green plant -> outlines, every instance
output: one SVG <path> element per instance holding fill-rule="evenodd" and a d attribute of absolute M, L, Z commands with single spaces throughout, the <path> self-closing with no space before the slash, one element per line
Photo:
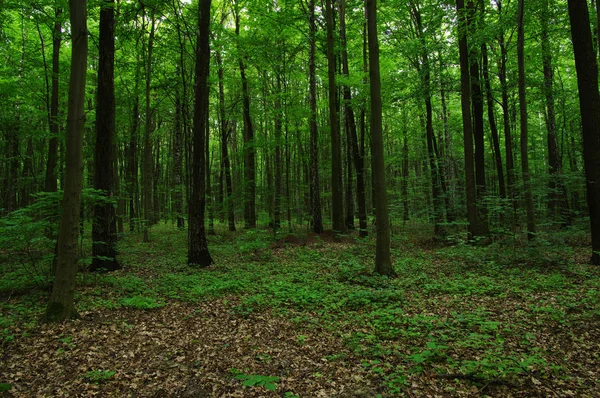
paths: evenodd
<path fill-rule="evenodd" d="M 112 379 L 116 372 L 112 371 L 104 370 L 90 370 L 92 371 L 88 371 L 84 377 L 84 380 L 91 383 L 102 383 Z"/>
<path fill-rule="evenodd" d="M 128 307 L 134 308 L 142 310 L 148 310 L 162 307 L 166 304 L 162 300 L 158 300 L 154 298 L 142 296 L 132 296 L 134 297 L 124 298 L 120 300 L 120 301 L 123 306 Z"/>
<path fill-rule="evenodd" d="M 263 387 L 270 391 L 276 391 L 277 387 L 275 383 L 279 382 L 279 377 L 273 376 L 253 375 L 249 375 L 241 373 L 235 374 L 235 379 L 243 381 L 242 385 L 246 387 L 255 387 L 253 386 Z"/>
<path fill-rule="evenodd" d="M 12 387 L 12 385 L 8 383 L 0 383 L 0 392 L 4 392 L 9 391 Z"/>

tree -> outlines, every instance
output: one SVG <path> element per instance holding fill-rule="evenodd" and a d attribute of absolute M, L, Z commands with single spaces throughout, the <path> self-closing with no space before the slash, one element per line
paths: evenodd
<path fill-rule="evenodd" d="M 251 117 L 250 108 L 250 98 L 246 68 L 244 61 L 242 46 L 238 41 L 238 58 L 240 73 L 242 84 L 243 106 L 244 140 L 244 172 L 245 188 L 244 213 L 245 227 L 248 229 L 256 228 L 256 154 L 254 138 L 254 129 Z M 236 1 L 234 4 L 235 24 L 235 32 L 238 39 L 240 39 L 240 13 L 239 6 Z"/>
<path fill-rule="evenodd" d="M 310 158 L 310 207 L 312 218 L 312 226 L 313 232 L 319 234 L 323 232 L 322 217 L 320 194 L 318 148 L 317 103 L 316 70 L 315 60 L 316 56 L 316 38 L 315 7 L 314 0 L 310 0 L 309 3 L 309 98 L 309 110 L 310 148 L 309 152 Z"/>
<path fill-rule="evenodd" d="M 101 3 L 100 22 L 98 77 L 96 121 L 96 144 L 94 154 L 94 189 L 101 190 L 105 201 L 94 205 L 94 219 L 92 233 L 93 242 L 91 271 L 114 271 L 120 267 L 116 257 L 116 243 L 117 237 L 115 209 L 112 203 L 115 173 L 114 169 L 115 107 L 114 84 L 114 53 L 115 49 L 114 36 L 114 28 L 115 24 L 113 0 L 104 0 Z"/>
<path fill-rule="evenodd" d="M 72 39 L 71 48 L 71 67 L 69 88 L 66 151 L 66 169 L 64 193 L 60 213 L 59 230 L 57 248 L 55 279 L 51 296 L 44 316 L 47 321 L 62 321 L 77 316 L 74 306 L 74 296 L 78 263 L 77 246 L 82 185 L 82 150 L 83 134 L 85 123 L 85 113 L 84 109 L 88 45 L 87 19 L 86 0 L 70 0 L 69 5 L 71 32 Z"/>
<path fill-rule="evenodd" d="M 341 141 L 339 129 L 336 77 L 336 59 L 334 33 L 333 0 L 326 0 L 327 49 L 329 108 L 329 124 L 331 139 L 332 173 L 331 180 L 332 202 L 332 230 L 338 232 L 343 232 L 347 229 L 344 220 L 343 189 L 342 180 L 343 182 L 341 147 Z"/>
<path fill-rule="evenodd" d="M 469 61 L 469 55 L 467 37 L 467 22 L 465 11 L 464 0 L 456 0 L 456 6 L 458 17 L 459 52 L 460 60 L 461 88 L 461 102 L 463 125 L 464 143 L 466 196 L 468 227 L 468 238 L 472 239 L 483 236 L 487 233 L 487 228 L 480 218 L 477 201 L 474 162 L 473 135 L 471 117 L 471 91 Z"/>
<path fill-rule="evenodd" d="M 518 7 L 518 37 L 517 41 L 518 63 L 518 71 L 519 77 L 518 84 L 520 111 L 520 121 L 521 135 L 520 139 L 522 176 L 526 206 L 528 239 L 534 239 L 536 231 L 533 198 L 529 172 L 528 137 L 528 122 L 525 81 L 524 30 L 524 0 L 519 0 Z"/>
<path fill-rule="evenodd" d="M 358 207 L 359 229 L 359 236 L 364 237 L 368 236 L 367 223 L 367 217 L 365 191 L 364 170 L 364 159 L 359 147 L 354 111 L 352 104 L 352 95 L 350 85 L 343 85 L 343 103 L 349 150 L 349 156 L 353 161 L 356 172 L 356 192 Z M 342 62 L 342 72 L 347 78 L 349 75 L 348 55 L 347 46 L 345 13 L 346 9 L 346 0 L 340 0 L 339 14 L 340 22 L 340 36 L 342 48 L 342 52 L 341 56 Z M 354 214 L 347 214 L 347 219 L 354 221 Z M 350 197 L 345 200 L 351 203 L 353 199 Z M 350 171 L 352 166 L 349 162 L 348 168 Z M 347 184 L 351 185 L 351 178 Z M 347 191 L 351 193 L 351 188 Z"/>
<path fill-rule="evenodd" d="M 204 219 L 206 202 L 206 179 L 205 170 L 206 164 L 205 151 L 209 101 L 209 94 L 208 81 L 210 61 L 209 31 L 210 23 L 210 12 L 211 0 L 199 0 L 198 32 L 196 48 L 195 87 L 195 103 L 193 125 L 193 159 L 191 171 L 191 191 L 190 202 L 188 206 L 189 211 L 188 234 L 188 264 L 203 267 L 210 266 L 213 262 L 212 258 L 209 253 Z"/>
<path fill-rule="evenodd" d="M 144 213 L 143 228 L 143 236 L 144 242 L 150 242 L 149 231 L 150 224 L 154 218 L 153 211 L 152 191 L 153 169 L 152 144 L 151 136 L 153 128 L 151 104 L 151 86 L 152 70 L 153 54 L 156 25 L 155 12 L 152 8 L 150 18 L 150 31 L 147 45 L 145 95 L 145 123 L 143 153 L 142 171 L 143 209 Z"/>
<path fill-rule="evenodd" d="M 51 99 L 49 119 L 49 123 L 51 136 L 49 141 L 44 190 L 47 192 L 57 192 L 57 179 L 56 170 L 58 159 L 58 140 L 59 128 L 58 117 L 59 95 L 59 61 L 61 42 L 61 26 L 60 17 L 62 13 L 62 8 L 56 8 L 55 13 L 55 20 L 53 30 L 52 74 Z"/>
<path fill-rule="evenodd" d="M 592 255 L 589 263 L 600 266 L 600 96 L 598 90 L 598 69 L 590 26 L 588 7 L 586 0 L 568 0 L 568 7 L 576 66 L 583 137 L 583 148 L 585 167 L 588 204 L 589 208 L 592 240 Z"/>
<path fill-rule="evenodd" d="M 388 211 L 387 189 L 385 179 L 384 145 L 383 145 L 382 122 L 381 84 L 379 60 L 379 46 L 377 32 L 377 9 L 376 0 L 366 0 L 366 11 L 368 30 L 369 68 L 371 104 L 371 147 L 373 171 L 373 176 L 376 222 L 376 253 L 375 272 L 392 277 L 397 276 L 391 263 L 390 246 L 390 227 Z"/>

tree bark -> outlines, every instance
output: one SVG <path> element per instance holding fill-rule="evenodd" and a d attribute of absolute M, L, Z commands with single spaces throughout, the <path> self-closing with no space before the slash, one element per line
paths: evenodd
<path fill-rule="evenodd" d="M 534 239 L 536 231 L 533 198 L 529 173 L 528 150 L 528 119 L 526 98 L 525 75 L 524 48 L 524 0 L 519 0 L 518 5 L 518 37 L 517 42 L 518 74 L 519 74 L 518 85 L 520 109 L 520 123 L 521 133 L 520 140 L 522 176 L 524 189 L 524 196 L 526 204 L 528 240 Z"/>
<path fill-rule="evenodd" d="M 115 127 L 114 61 L 115 42 L 114 35 L 115 26 L 114 9 L 114 0 L 103 0 L 101 4 L 99 28 L 99 52 L 97 98 L 96 121 L 96 144 L 94 154 L 94 188 L 101 191 L 105 202 L 96 204 L 93 209 L 94 215 L 92 230 L 92 261 L 90 271 L 112 271 L 121 268 L 116 258 L 116 248 L 117 236 L 115 207 L 109 201 L 113 201 L 114 193 Z"/>
<path fill-rule="evenodd" d="M 51 137 L 49 141 L 44 190 L 47 192 L 57 192 L 57 174 L 56 170 L 58 159 L 58 140 L 59 130 L 58 117 L 59 95 L 59 61 L 61 41 L 61 28 L 60 17 L 62 13 L 62 8 L 56 8 L 55 13 L 55 20 L 53 30 L 53 44 L 52 67 L 52 81 L 51 92 L 50 115 L 49 125 Z"/>
<path fill-rule="evenodd" d="M 60 215 L 56 262 L 55 277 L 52 293 L 44 316 L 45 320 L 53 322 L 60 322 L 77 316 L 74 306 L 74 299 L 78 261 L 77 253 L 78 241 L 79 216 L 81 200 L 83 170 L 82 151 L 83 134 L 85 126 L 85 95 L 88 43 L 86 0 L 70 0 L 69 5 L 72 40 L 71 67 L 68 101 L 67 131 L 66 150 L 66 170 L 64 192 Z"/>
<path fill-rule="evenodd" d="M 549 172 L 549 187 L 548 208 L 551 218 L 558 221 L 563 226 L 570 224 L 570 213 L 568 207 L 567 193 L 562 178 L 562 163 L 559 152 L 555 108 L 555 104 L 553 92 L 554 76 L 554 72 L 552 64 L 552 53 L 548 30 L 549 26 L 549 0 L 545 0 L 542 6 L 541 21 L 541 36 L 542 58 L 544 78 L 543 89 L 546 105 L 546 118 Z"/>
<path fill-rule="evenodd" d="M 317 112 L 316 68 L 315 64 L 316 52 L 316 34 L 315 9 L 314 0 L 309 0 L 309 26 L 310 31 L 309 38 L 310 43 L 309 56 L 309 102 L 310 114 L 309 118 L 310 140 L 310 206 L 312 218 L 312 228 L 313 232 L 319 234 L 323 232 L 322 215 L 320 193 L 318 149 L 319 144 L 318 139 Z"/>
<path fill-rule="evenodd" d="M 244 210 L 245 228 L 250 229 L 256 228 L 256 172 L 255 159 L 256 157 L 254 145 L 254 133 L 250 110 L 250 101 L 248 83 L 244 61 L 240 44 L 238 42 L 238 50 L 240 51 L 239 60 L 239 67 L 242 84 L 243 106 L 244 134 L 244 175 L 245 191 Z M 240 11 L 235 9 L 235 31 L 239 41 L 240 35 Z"/>
<path fill-rule="evenodd" d="M 396 276 L 391 260 L 390 247 L 390 228 L 385 173 L 384 150 L 382 128 L 382 112 L 379 58 L 379 46 L 377 34 L 377 9 L 376 0 L 366 0 L 366 8 L 368 31 L 369 65 L 371 104 L 371 145 L 373 172 L 374 178 L 373 182 L 376 202 L 376 251 L 375 272 L 390 277 Z"/>
<path fill-rule="evenodd" d="M 460 57 L 461 89 L 461 102 L 463 125 L 465 164 L 465 174 L 466 196 L 468 227 L 468 239 L 471 240 L 486 235 L 487 231 L 485 225 L 481 221 L 478 212 L 474 164 L 473 135 L 471 117 L 471 92 L 468 45 L 467 38 L 467 22 L 465 11 L 464 0 L 456 0 L 456 6 L 458 18 L 459 51 Z"/>
<path fill-rule="evenodd" d="M 346 228 L 344 221 L 343 182 L 341 147 L 341 143 L 337 105 L 336 69 L 334 31 L 333 0 L 325 0 L 326 4 L 327 47 L 329 98 L 329 123 L 331 138 L 332 174 L 331 179 L 332 203 L 332 229 L 336 232 L 345 232 Z"/>
<path fill-rule="evenodd" d="M 149 227 L 154 217 L 153 212 L 153 192 L 152 188 L 153 172 L 153 164 L 151 134 L 153 129 L 151 108 L 150 103 L 152 68 L 152 59 L 155 30 L 155 19 L 154 10 L 152 10 L 150 18 L 151 28 L 148 43 L 146 65 L 145 110 L 145 125 L 143 155 L 142 180 L 143 196 L 144 218 L 142 223 L 143 229 L 143 238 L 144 242 L 150 242 L 149 231 Z"/>
<path fill-rule="evenodd" d="M 210 59 L 209 34 L 211 0 L 200 0 L 198 12 L 198 31 L 196 49 L 195 84 L 195 103 L 193 123 L 193 158 L 191 170 L 191 193 L 189 206 L 188 239 L 188 264 L 203 267 L 210 266 L 213 262 L 208 249 L 204 219 L 206 202 L 205 149 L 206 140 L 205 135 L 207 127 L 209 100 L 209 91 L 208 82 Z"/>
<path fill-rule="evenodd" d="M 593 48 L 593 41 L 590 29 L 589 14 L 586 0 L 568 0 L 568 5 L 577 75 L 583 136 L 583 148 L 586 178 L 587 196 L 590 218 L 592 242 L 592 255 L 589 263 L 600 266 L 600 96 L 598 90 L 598 68 L 595 54 Z"/>

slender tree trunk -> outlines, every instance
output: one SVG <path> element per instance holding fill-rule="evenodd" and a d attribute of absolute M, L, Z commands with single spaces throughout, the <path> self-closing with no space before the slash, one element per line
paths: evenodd
<path fill-rule="evenodd" d="M 310 49 L 309 52 L 309 101 L 310 115 L 309 119 L 310 139 L 310 204 L 312 219 L 312 226 L 313 232 L 319 234 L 323 232 L 322 215 L 320 193 L 319 171 L 318 158 L 318 148 L 319 144 L 318 139 L 317 112 L 316 68 L 315 64 L 316 52 L 316 27 L 314 9 L 315 9 L 314 0 L 309 0 Z"/>
<path fill-rule="evenodd" d="M 544 81 L 543 89 L 546 103 L 546 119 L 548 149 L 549 171 L 549 194 L 548 207 L 551 218 L 558 221 L 563 226 L 570 224 L 570 213 L 568 207 L 567 193 L 562 178 L 562 163 L 559 152 L 556 122 L 555 105 L 553 92 L 554 76 L 554 72 L 552 64 L 552 55 L 548 30 L 549 18 L 549 0 L 545 0 L 542 6 L 541 21 L 541 40 Z"/>
<path fill-rule="evenodd" d="M 127 152 L 128 181 L 127 186 L 129 197 L 129 229 L 132 233 L 135 229 L 136 224 L 138 225 L 139 212 L 138 199 L 138 159 L 137 138 L 139 126 L 139 100 L 137 86 L 136 82 L 135 94 L 132 112 L 132 118 L 129 141 Z"/>
<path fill-rule="evenodd" d="M 52 67 L 52 80 L 50 110 L 50 118 L 49 122 L 51 138 L 49 142 L 44 189 L 47 192 L 57 192 L 57 174 L 56 170 L 58 159 L 58 142 L 59 128 L 58 117 L 59 95 L 59 61 L 61 41 L 61 28 L 60 17 L 62 13 L 62 8 L 55 8 L 55 20 L 53 30 L 53 44 Z"/>
<path fill-rule="evenodd" d="M 72 36 L 71 75 L 69 87 L 66 148 L 67 152 L 64 194 L 60 215 L 56 262 L 55 277 L 52 293 L 44 316 L 47 321 L 58 322 L 77 316 L 74 306 L 74 299 L 78 261 L 77 251 L 78 243 L 79 211 L 80 212 L 83 170 L 82 151 L 83 134 L 85 126 L 85 95 L 88 43 L 86 0 L 70 0 L 69 5 Z"/>
<path fill-rule="evenodd" d="M 327 40 L 328 75 L 329 93 L 329 121 L 331 137 L 332 175 L 331 180 L 332 202 L 332 230 L 338 232 L 343 232 L 347 229 L 344 222 L 343 189 L 343 179 L 340 132 L 338 128 L 339 124 L 336 95 L 337 95 L 336 78 L 336 72 L 334 30 L 333 0 L 325 0 L 326 4 Z"/>
<path fill-rule="evenodd" d="M 245 228 L 250 229 L 256 228 L 256 169 L 255 162 L 254 133 L 252 121 L 250 113 L 250 101 L 248 83 L 246 73 L 246 69 L 243 58 L 241 45 L 238 44 L 238 50 L 240 51 L 239 62 L 240 73 L 242 84 L 243 106 L 244 134 L 244 173 L 245 193 L 244 210 Z M 239 10 L 235 10 L 235 26 L 236 36 L 240 39 L 240 19 Z"/>
<path fill-rule="evenodd" d="M 344 111 L 345 114 L 348 138 L 348 144 L 351 148 L 351 155 L 356 171 L 356 192 L 358 208 L 359 228 L 359 236 L 364 237 L 368 236 L 368 230 L 366 204 L 364 174 L 364 160 L 363 155 L 360 150 L 357 134 L 357 129 L 355 119 L 354 110 L 352 106 L 352 94 L 349 86 L 343 85 Z M 345 15 L 345 0 L 340 0 L 340 33 L 342 44 L 342 72 L 347 78 L 349 75 Z M 353 213 L 351 216 L 353 221 L 354 216 Z"/>
<path fill-rule="evenodd" d="M 473 126 L 473 135 L 475 147 L 475 175 L 477 202 L 477 208 L 483 235 L 488 235 L 487 218 L 487 210 L 485 202 L 486 190 L 485 163 L 484 115 L 483 95 L 481 86 L 480 71 L 477 52 L 473 49 L 469 53 L 470 79 L 472 108 Z M 473 1 L 469 1 L 467 7 L 467 28 L 470 34 L 474 34 L 477 30 L 476 13 Z"/>
<path fill-rule="evenodd" d="M 522 175 L 524 190 L 524 195 L 526 204 L 528 240 L 534 239 L 536 231 L 533 198 L 529 173 L 528 150 L 528 119 L 526 98 L 525 75 L 524 50 L 524 26 L 523 22 L 524 16 L 524 0 L 519 0 L 518 5 L 518 38 L 517 42 L 518 64 L 519 79 L 518 84 L 520 108 L 520 122 L 521 134 L 520 139 Z"/>
<path fill-rule="evenodd" d="M 469 63 L 469 56 L 467 38 L 467 20 L 465 12 L 464 0 L 456 0 L 456 6 L 458 17 L 459 39 L 460 68 L 461 76 L 461 103 L 463 124 L 465 163 L 465 175 L 468 228 L 468 240 L 487 235 L 487 228 L 480 218 L 477 201 L 474 161 L 473 139 L 473 135 L 471 119 L 471 89 Z"/>
<path fill-rule="evenodd" d="M 590 216 L 592 244 L 592 255 L 589 263 L 600 266 L 600 97 L 598 89 L 598 68 L 595 54 L 593 48 L 593 41 L 590 29 L 589 14 L 586 0 L 568 0 L 568 5 L 577 75 L 583 136 L 583 148 L 587 188 L 587 198 Z"/>
<path fill-rule="evenodd" d="M 516 229 L 516 215 L 518 207 L 518 203 L 516 199 L 515 189 L 516 175 L 514 165 L 513 145 L 512 140 L 509 99 L 507 77 L 507 66 L 508 46 L 505 40 L 504 32 L 501 31 L 498 38 L 500 50 L 500 63 L 498 72 L 498 76 L 500 81 L 502 97 L 503 119 L 503 125 L 505 141 L 506 170 L 507 178 L 507 194 L 512 206 L 511 229 L 514 233 Z M 499 0 L 497 2 L 499 16 L 502 18 L 502 2 Z"/>
<path fill-rule="evenodd" d="M 392 277 L 396 276 L 391 260 L 390 247 L 390 226 L 388 212 L 388 205 L 385 175 L 384 148 L 383 142 L 382 125 L 381 84 L 379 61 L 379 47 L 377 33 L 377 9 L 376 0 L 367 0 L 366 7 L 368 31 L 370 88 L 371 98 L 371 146 L 375 193 L 376 206 L 376 255 L 375 272 Z"/>
<path fill-rule="evenodd" d="M 185 226 L 185 220 L 183 212 L 183 188 L 182 184 L 183 180 L 183 140 L 182 119 L 183 115 L 182 108 L 182 103 L 179 90 L 177 90 L 175 94 L 175 115 L 174 132 L 173 155 L 173 184 L 172 188 L 173 192 L 173 212 L 176 218 L 177 227 L 179 230 L 183 230 Z"/>
<path fill-rule="evenodd" d="M 188 240 L 188 264 L 203 267 L 210 266 L 213 262 L 208 249 L 204 220 L 206 200 L 205 151 L 206 140 L 205 135 L 207 128 L 209 100 L 208 78 L 209 74 L 210 56 L 209 38 L 210 12 L 211 0 L 199 0 L 198 32 L 196 48 L 195 87 L 195 103 L 193 125 L 193 160 L 191 170 L 191 196 L 189 205 Z"/>
<path fill-rule="evenodd" d="M 225 105 L 224 82 L 224 71 L 221 54 L 218 49 L 216 52 L 216 61 L 218 69 L 219 89 L 219 109 L 221 124 L 221 166 L 225 178 L 226 188 L 226 197 L 224 201 L 224 208 L 226 208 L 229 227 L 229 231 L 236 231 L 235 223 L 234 206 L 232 191 L 232 182 L 230 161 L 228 147 L 228 138 L 230 134 L 230 131 L 236 131 L 232 123 L 226 121 Z"/>
<path fill-rule="evenodd" d="M 494 106 L 494 100 L 492 95 L 489 71 L 487 46 L 484 42 L 481 46 L 482 56 L 484 85 L 486 94 L 488 117 L 494 151 L 494 157 L 498 179 L 499 187 L 499 194 L 502 199 L 506 199 L 506 188 L 505 184 L 502 160 L 502 155 L 500 149 L 498 130 L 495 117 Z"/>
<path fill-rule="evenodd" d="M 108 201 L 113 200 L 114 194 L 115 126 L 114 62 L 114 52 L 115 48 L 114 35 L 115 24 L 113 0 L 104 0 L 101 2 L 100 19 L 98 77 L 96 119 L 96 142 L 94 154 L 94 188 L 101 191 L 104 198 Z M 92 261 L 90 271 L 112 271 L 121 268 L 116 258 L 116 245 L 117 237 L 115 208 L 111 202 L 97 203 L 94 207 L 94 216 L 92 228 Z"/>
<path fill-rule="evenodd" d="M 275 98 L 274 132 L 275 144 L 275 154 L 274 158 L 275 166 L 274 196 L 273 223 L 273 227 L 275 231 L 280 228 L 281 220 L 281 203 L 282 181 L 282 174 L 283 164 L 281 142 L 283 120 L 283 113 L 280 93 L 282 93 L 281 76 L 281 72 L 277 71 L 276 82 L 277 92 Z"/>
<path fill-rule="evenodd" d="M 421 80 L 426 111 L 426 132 L 427 150 L 430 169 L 432 195 L 433 199 L 434 225 L 434 234 L 436 238 L 442 238 L 445 234 L 442 225 L 444 220 L 442 206 L 443 206 L 442 197 L 437 159 L 434 148 L 434 144 L 435 136 L 433 128 L 433 113 L 431 99 L 431 75 L 429 59 L 427 51 L 427 45 L 423 27 L 421 13 L 418 5 L 411 1 L 411 12 L 417 35 L 421 45 L 421 64 L 418 68 L 421 76 Z"/>
<path fill-rule="evenodd" d="M 144 219 L 142 224 L 143 228 L 143 238 L 144 242 L 150 242 L 149 231 L 150 224 L 154 218 L 153 211 L 152 181 L 153 173 L 153 167 L 151 135 L 153 127 L 150 98 L 151 90 L 152 64 L 152 58 L 155 30 L 155 18 L 154 11 L 151 11 L 151 28 L 148 43 L 146 66 L 145 110 L 145 128 L 144 137 L 143 160 L 142 177 L 143 197 Z"/>
<path fill-rule="evenodd" d="M 402 175 L 401 192 L 403 208 L 403 221 L 405 222 L 409 220 L 408 192 L 409 166 L 409 152 L 407 127 L 405 121 L 403 129 L 403 142 L 402 165 Z"/>

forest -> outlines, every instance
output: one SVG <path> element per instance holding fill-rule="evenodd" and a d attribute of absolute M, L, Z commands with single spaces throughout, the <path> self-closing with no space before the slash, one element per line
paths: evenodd
<path fill-rule="evenodd" d="M 600 102 L 598 63 L 600 59 L 600 0 L 0 0 L 0 111 L 0 395 L 10 397 L 510 397 L 600 397 Z"/>

